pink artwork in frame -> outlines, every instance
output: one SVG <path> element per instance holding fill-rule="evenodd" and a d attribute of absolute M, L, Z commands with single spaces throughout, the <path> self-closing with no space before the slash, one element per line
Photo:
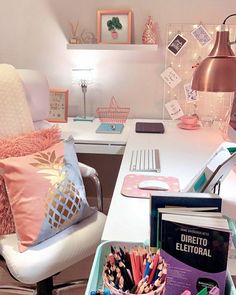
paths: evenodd
<path fill-rule="evenodd" d="M 97 43 L 108 44 L 131 44 L 131 26 L 132 10 L 98 10 L 97 13 Z"/>

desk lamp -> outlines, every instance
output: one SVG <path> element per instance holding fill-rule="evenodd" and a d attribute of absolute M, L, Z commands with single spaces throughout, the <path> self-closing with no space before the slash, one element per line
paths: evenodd
<path fill-rule="evenodd" d="M 72 84 L 80 85 L 83 94 L 84 106 L 83 115 L 82 117 L 78 116 L 74 118 L 74 121 L 93 121 L 94 119 L 95 118 L 91 116 L 87 116 L 86 111 L 86 96 L 88 85 L 92 83 L 92 69 L 72 69 Z"/>
<path fill-rule="evenodd" d="M 212 49 L 207 58 L 204 59 L 195 70 L 193 76 L 192 85 L 192 89 L 198 91 L 221 92 L 236 92 L 236 57 L 232 49 L 231 50 L 231 45 L 236 43 L 236 40 L 231 42 L 229 40 L 229 32 L 226 28 L 226 22 L 231 16 L 236 16 L 236 12 L 226 17 L 221 26 L 220 31 L 217 31 L 215 43 Z M 232 105 L 231 114 L 232 118 L 232 112 L 236 112 L 236 94 L 234 101 Z M 236 129 L 232 133 L 233 129 L 230 125 L 228 132 L 234 134 Z M 235 142 L 236 140 L 236 133 L 235 136 Z"/>

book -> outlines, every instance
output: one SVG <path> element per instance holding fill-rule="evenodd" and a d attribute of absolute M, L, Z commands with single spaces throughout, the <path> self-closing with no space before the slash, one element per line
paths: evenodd
<path fill-rule="evenodd" d="M 188 216 L 191 212 L 191 216 L 200 216 L 204 217 L 221 218 L 223 217 L 223 214 L 220 212 L 215 212 L 216 209 L 217 211 L 217 207 L 207 207 L 209 208 L 203 207 L 192 208 L 180 207 L 168 207 L 164 208 L 159 208 L 158 211 L 158 216 L 160 216 L 160 214 L 171 214 L 184 215 Z"/>
<path fill-rule="evenodd" d="M 217 217 L 207 216 L 207 211 L 201 216 L 193 215 L 189 210 L 189 214 L 184 215 L 172 213 L 162 213 L 161 220 L 161 255 L 165 260 L 167 264 L 167 278 L 166 295 L 178 295 L 188 289 L 193 295 L 205 288 L 209 291 L 215 286 L 220 289 L 220 294 L 224 294 L 227 271 L 227 265 L 230 235 L 229 227 L 226 219 L 222 217 Z"/>
<path fill-rule="evenodd" d="M 205 211 L 214 211 L 221 212 L 222 200 L 218 195 L 207 193 L 180 192 L 152 192 L 150 199 L 150 247 L 155 248 L 159 246 L 157 241 L 160 241 L 160 232 L 158 232 L 158 209 L 173 206 L 177 207 L 198 208 L 205 208 Z M 212 207 L 217 209 L 212 210 Z"/>

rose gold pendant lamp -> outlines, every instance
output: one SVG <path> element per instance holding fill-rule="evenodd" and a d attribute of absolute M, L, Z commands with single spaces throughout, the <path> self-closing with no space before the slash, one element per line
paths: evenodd
<path fill-rule="evenodd" d="M 193 76 L 192 85 L 192 89 L 197 91 L 220 92 L 236 92 L 236 57 L 232 49 L 231 50 L 231 45 L 236 43 L 236 41 L 230 42 L 229 39 L 229 31 L 226 30 L 225 25 L 227 19 L 233 16 L 236 16 L 236 14 L 231 14 L 224 20 L 220 31 L 217 31 L 215 43 L 212 49 L 207 58 L 203 60 L 200 64 L 195 70 Z"/>

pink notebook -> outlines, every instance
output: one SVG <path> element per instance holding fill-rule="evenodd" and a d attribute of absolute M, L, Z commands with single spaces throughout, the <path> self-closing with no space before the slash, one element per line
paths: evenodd
<path fill-rule="evenodd" d="M 179 186 L 179 181 L 177 178 L 169 176 L 153 176 L 143 175 L 129 174 L 125 176 L 121 191 L 121 194 L 127 197 L 140 198 L 149 198 L 151 192 L 152 193 L 156 191 L 154 190 L 149 190 L 139 189 L 138 186 L 139 183 L 146 180 L 158 180 L 164 182 L 166 182 L 169 186 L 169 190 L 167 191 L 176 192 L 180 191 Z"/>

